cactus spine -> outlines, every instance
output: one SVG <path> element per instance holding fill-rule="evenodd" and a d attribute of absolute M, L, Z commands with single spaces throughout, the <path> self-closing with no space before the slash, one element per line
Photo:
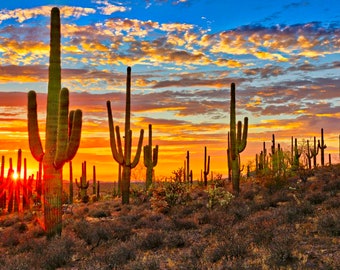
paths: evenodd
<path fill-rule="evenodd" d="M 148 144 L 143 147 L 144 153 L 144 165 L 146 168 L 146 189 L 147 189 L 151 186 L 152 182 L 153 173 L 154 169 L 153 168 L 157 165 L 158 159 L 158 145 L 156 145 L 152 150 L 152 126 L 150 123 L 148 127 L 149 131 Z"/>
<path fill-rule="evenodd" d="M 124 152 L 123 151 L 119 129 L 119 125 L 114 128 L 113 118 L 112 117 L 111 102 L 107 100 L 107 106 L 109 126 L 110 136 L 110 144 L 113 157 L 123 168 L 121 185 L 122 199 L 122 204 L 129 204 L 130 183 L 131 175 L 131 169 L 135 168 L 139 161 L 142 147 L 144 131 L 145 130 L 141 129 L 136 154 L 133 160 L 131 162 L 132 136 L 132 132 L 130 128 L 131 100 L 131 67 L 127 67 L 126 97 L 125 125 Z M 117 137 L 115 139 L 115 132 Z"/>
<path fill-rule="evenodd" d="M 242 130 L 242 122 L 238 121 L 236 130 L 236 109 L 235 111 L 236 104 L 235 89 L 235 85 L 233 82 L 231 85 L 231 92 L 230 115 L 230 137 L 229 152 L 231 164 L 232 187 L 234 192 L 238 194 L 240 190 L 239 184 L 240 180 L 240 154 L 246 147 L 247 141 L 248 123 L 248 119 L 246 116 L 244 119 L 243 133 Z"/>
<path fill-rule="evenodd" d="M 46 125 L 45 148 L 44 153 L 40 138 L 38 126 L 36 97 L 36 93 L 33 91 L 28 92 L 28 124 L 29 144 L 32 155 L 38 162 L 42 162 L 44 175 L 43 179 L 44 213 L 44 224 L 46 232 L 48 238 L 61 234 L 62 228 L 62 169 L 65 162 L 72 160 L 78 149 L 81 135 L 82 115 L 81 110 L 71 111 L 69 114 L 69 91 L 65 88 L 61 89 L 61 72 L 60 49 L 60 12 L 58 8 L 52 8 L 51 13 L 50 55 L 49 64 L 49 73 L 47 103 Z"/>

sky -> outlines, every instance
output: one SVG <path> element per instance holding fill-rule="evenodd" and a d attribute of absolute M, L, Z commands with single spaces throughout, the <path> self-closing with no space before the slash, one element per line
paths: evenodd
<path fill-rule="evenodd" d="M 159 159 L 155 171 L 156 179 L 162 179 L 171 176 L 173 171 L 183 167 L 187 151 L 190 151 L 190 164 L 195 179 L 199 179 L 203 166 L 205 145 L 211 158 L 211 171 L 227 176 L 227 134 L 229 126 L 230 83 L 236 82 L 237 120 L 249 119 L 247 146 L 241 157 L 243 166 L 254 165 L 255 154 L 261 152 L 263 141 L 270 148 L 273 133 L 284 150 L 290 150 L 291 135 L 301 144 L 315 136 L 319 139 L 321 127 L 325 132 L 326 155 L 330 154 L 334 163 L 339 161 L 340 107 L 340 4 L 338 0 L 237 0 L 129 0 L 35 1 L 18 0 L 0 2 L 0 154 L 16 159 L 16 149 L 21 148 L 28 162 L 29 172 L 34 173 L 38 167 L 29 151 L 27 133 L 27 92 L 32 89 L 37 92 L 40 132 L 43 139 L 45 130 L 50 11 L 55 5 L 61 9 L 62 59 L 62 86 L 70 89 L 70 109 L 81 109 L 83 113 L 83 124 L 81 144 L 73 163 L 76 179 L 80 176 L 81 162 L 86 160 L 88 165 L 88 178 L 92 179 L 91 168 L 96 165 L 97 179 L 104 181 L 116 181 L 118 166 L 112 157 L 110 149 L 106 101 L 111 99 L 114 121 L 123 131 L 125 106 L 125 86 L 127 65 L 132 67 L 131 127 L 133 132 L 133 146 L 137 144 L 140 128 L 145 130 L 144 146 L 148 142 L 148 123 L 153 125 L 153 145 L 159 145 Z M 133 180 L 143 178 L 143 155 L 132 175 Z M 68 164 L 64 169 L 64 178 L 68 179 Z M 135 146 L 132 152 L 133 157 L 136 150 Z"/>

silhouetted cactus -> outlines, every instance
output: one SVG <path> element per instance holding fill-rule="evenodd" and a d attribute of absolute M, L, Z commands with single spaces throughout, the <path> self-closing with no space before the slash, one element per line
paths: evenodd
<path fill-rule="evenodd" d="M 324 166 L 325 165 L 324 152 L 324 151 L 327 147 L 324 142 L 324 131 L 322 127 L 321 130 L 321 141 L 318 141 L 318 148 L 320 149 L 321 161 L 321 166 Z"/>
<path fill-rule="evenodd" d="M 229 151 L 231 165 L 231 169 L 232 187 L 234 192 L 238 194 L 240 191 L 239 183 L 240 181 L 240 154 L 246 147 L 247 141 L 248 123 L 248 119 L 246 116 L 244 119 L 243 133 L 242 130 L 242 122 L 238 121 L 236 130 L 236 109 L 235 111 L 236 104 L 235 85 L 233 82 L 231 85 L 231 90 L 230 113 L 230 142 L 228 147 Z"/>
<path fill-rule="evenodd" d="M 73 170 L 72 161 L 69 161 L 69 198 L 68 202 L 69 204 L 73 204 L 74 193 L 73 184 Z"/>
<path fill-rule="evenodd" d="M 97 193 L 97 187 L 96 172 L 96 168 L 94 164 L 93 166 L 93 182 L 92 187 L 93 195 L 96 195 Z"/>
<path fill-rule="evenodd" d="M 204 185 L 207 186 L 207 179 L 210 169 L 210 156 L 207 156 L 207 148 L 205 145 L 204 150 L 204 169 L 203 173 L 204 177 Z"/>
<path fill-rule="evenodd" d="M 5 158 L 6 157 L 2 156 L 1 163 L 0 180 L 0 209 L 4 210 L 6 207 L 6 186 L 5 169 Z"/>
<path fill-rule="evenodd" d="M 188 150 L 186 154 L 185 170 L 185 181 L 188 182 L 189 182 L 190 176 L 190 153 Z"/>
<path fill-rule="evenodd" d="M 307 140 L 307 149 L 306 154 L 308 161 L 308 168 L 311 169 L 312 167 L 312 158 L 313 160 L 313 166 L 315 169 L 317 165 L 316 162 L 316 158 L 318 154 L 319 150 L 319 148 L 317 144 L 316 143 L 316 138 L 314 135 L 314 144 L 313 148 L 310 147 L 309 140 Z"/>
<path fill-rule="evenodd" d="M 64 163 L 73 159 L 78 149 L 81 135 L 82 115 L 81 110 L 71 111 L 69 114 L 69 91 L 65 88 L 61 89 L 61 72 L 60 49 L 60 12 L 58 8 L 54 7 L 51 12 L 51 22 L 49 72 L 47 103 L 46 123 L 45 153 L 40 139 L 37 115 L 36 93 L 33 91 L 28 92 L 28 124 L 29 144 L 32 155 L 38 162 L 42 162 L 44 174 L 43 180 L 44 208 L 44 224 L 48 239 L 55 235 L 61 235 L 62 227 L 62 170 Z"/>
<path fill-rule="evenodd" d="M 153 125 L 149 124 L 149 130 L 148 145 L 143 146 L 144 154 L 144 165 L 146 168 L 146 189 L 147 189 L 151 186 L 154 168 L 157 164 L 158 160 L 158 145 L 156 145 L 152 150 L 152 126 Z"/>
<path fill-rule="evenodd" d="M 15 193 L 14 188 L 14 180 L 13 182 L 14 173 L 12 161 L 12 158 L 10 158 L 9 161 L 9 167 L 7 177 L 8 198 L 7 207 L 7 212 L 9 213 L 13 212 L 14 194 Z"/>
<path fill-rule="evenodd" d="M 131 67 L 127 67 L 126 97 L 125 124 L 124 149 L 124 153 L 123 151 L 120 133 L 119 126 L 114 127 L 113 121 L 110 101 L 107 101 L 107 108 L 109 125 L 110 137 L 110 144 L 113 157 L 123 168 L 121 185 L 122 199 L 123 204 L 129 204 L 131 169 L 136 167 L 139 161 L 142 148 L 144 130 L 142 128 L 141 130 L 136 154 L 133 160 L 131 162 L 132 136 L 132 132 L 130 128 L 130 117 L 131 111 L 130 107 L 131 103 Z"/>
<path fill-rule="evenodd" d="M 292 167 L 293 165 L 293 170 L 295 170 L 299 169 L 300 164 L 299 160 L 301 155 L 302 155 L 302 150 L 298 148 L 297 139 L 296 137 L 294 140 L 294 155 L 293 162 Z"/>
<path fill-rule="evenodd" d="M 86 203 L 89 201 L 89 197 L 87 194 L 87 190 L 89 186 L 89 181 L 87 181 L 86 163 L 86 161 L 85 160 L 82 164 L 82 174 L 80 178 L 80 182 L 77 181 L 77 178 L 76 180 L 76 184 L 79 190 L 80 198 L 82 202 Z"/>

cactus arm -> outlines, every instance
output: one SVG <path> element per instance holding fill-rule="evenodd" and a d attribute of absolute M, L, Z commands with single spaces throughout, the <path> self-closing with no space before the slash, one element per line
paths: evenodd
<path fill-rule="evenodd" d="M 116 126 L 115 128 L 117 140 L 118 153 L 120 157 L 121 155 L 122 163 L 121 163 L 122 165 L 124 161 L 123 157 L 124 157 L 123 151 L 121 138 L 120 134 L 120 130 L 119 126 Z"/>
<path fill-rule="evenodd" d="M 142 148 L 144 132 L 143 128 L 142 130 L 141 128 L 140 133 L 139 140 L 137 148 L 137 151 L 133 161 L 131 164 L 131 168 L 135 168 L 137 165 L 139 161 Z M 132 137 L 131 130 L 130 131 L 130 136 L 131 134 L 130 138 Z"/>
<path fill-rule="evenodd" d="M 119 133 L 119 129 L 118 125 L 116 128 L 117 138 L 118 149 L 120 150 L 117 150 L 116 140 L 115 136 L 115 132 L 113 120 L 111 106 L 111 102 L 109 101 L 107 101 L 107 105 L 108 119 L 109 125 L 110 143 L 111 151 L 114 158 L 118 163 L 122 165 L 124 162 L 124 158 L 122 154 L 122 150 L 121 141 Z"/>
<path fill-rule="evenodd" d="M 38 162 L 42 161 L 44 154 L 40 137 L 39 132 L 38 122 L 37 115 L 37 110 L 36 95 L 35 91 L 29 91 L 28 96 L 28 133 L 29 145 L 31 152 L 33 156 Z"/>
<path fill-rule="evenodd" d="M 153 150 L 153 167 L 155 167 L 157 165 L 158 161 L 158 150 L 159 148 L 157 144 L 156 146 Z"/>
<path fill-rule="evenodd" d="M 150 145 L 146 145 L 143 147 L 144 161 L 144 165 L 145 167 L 149 167 L 151 163 L 151 149 Z"/>
<path fill-rule="evenodd" d="M 208 161 L 206 174 L 208 175 L 210 171 L 210 156 L 208 156 Z"/>
<path fill-rule="evenodd" d="M 68 120 L 69 96 L 69 92 L 67 88 L 63 88 L 60 93 L 59 100 L 58 124 L 57 133 L 56 156 L 55 154 L 54 164 L 55 168 L 61 168 L 65 162 L 66 158 L 66 153 L 68 138 Z"/>
<path fill-rule="evenodd" d="M 241 134 L 238 136 L 240 136 L 240 140 L 238 142 L 238 153 L 241 153 L 246 148 L 247 142 L 248 124 L 248 118 L 246 117 L 245 116 L 244 121 L 242 136 L 242 141 L 241 138 Z M 240 120 L 239 123 L 239 128 L 240 128 L 239 132 L 241 132 L 242 124 Z"/>
<path fill-rule="evenodd" d="M 71 122 L 72 124 L 70 130 L 70 134 L 68 142 L 67 147 L 66 161 L 69 161 L 73 159 L 76 154 L 80 144 L 81 135 L 82 121 L 82 112 L 81 110 L 77 110 L 69 116 L 73 115 L 73 119 Z"/>

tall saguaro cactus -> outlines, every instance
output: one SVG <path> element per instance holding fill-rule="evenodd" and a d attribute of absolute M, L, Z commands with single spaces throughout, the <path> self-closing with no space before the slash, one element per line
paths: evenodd
<path fill-rule="evenodd" d="M 235 85 L 233 82 L 231 85 L 231 90 L 230 113 L 230 134 L 229 151 L 231 166 L 232 187 L 234 192 L 238 194 L 240 190 L 239 186 L 240 178 L 240 154 L 246 147 L 247 142 L 248 124 L 248 118 L 246 117 L 244 118 L 243 133 L 242 130 L 242 122 L 238 121 L 236 130 L 236 108 Z"/>
<path fill-rule="evenodd" d="M 146 168 L 146 190 L 150 187 L 152 183 L 153 169 L 157 164 L 158 160 L 158 145 L 156 145 L 152 150 L 152 126 L 150 123 L 148 127 L 149 129 L 148 145 L 143 146 L 144 156 L 144 165 Z"/>
<path fill-rule="evenodd" d="M 207 148 L 205 145 L 204 150 L 204 172 L 203 170 L 204 178 L 204 185 L 207 186 L 207 177 L 209 173 L 210 169 L 210 156 L 207 156 Z"/>
<path fill-rule="evenodd" d="M 318 148 L 320 149 L 321 161 L 321 166 L 323 167 L 325 165 L 324 158 L 324 151 L 327 147 L 325 143 L 324 142 L 324 131 L 322 127 L 321 130 L 321 142 L 319 139 L 318 144 Z"/>
<path fill-rule="evenodd" d="M 124 149 L 124 153 L 123 151 L 121 139 L 119 126 L 114 127 L 113 119 L 112 117 L 111 102 L 107 101 L 108 120 L 109 124 L 110 138 L 110 144 L 113 157 L 123 168 L 123 174 L 121 184 L 122 204 L 129 204 L 130 181 L 131 177 L 131 169 L 135 168 L 139 161 L 142 148 L 143 138 L 145 130 L 141 129 L 136 154 L 133 160 L 131 159 L 132 139 L 132 131 L 130 128 L 131 102 L 131 67 L 127 67 L 126 97 L 125 125 Z"/>
<path fill-rule="evenodd" d="M 78 149 L 81 135 L 82 115 L 81 110 L 71 111 L 69 114 L 69 91 L 65 88 L 61 89 L 61 71 L 60 48 L 60 12 L 58 8 L 54 7 L 51 11 L 50 49 L 49 68 L 47 106 L 46 123 L 45 152 L 43 149 L 39 133 L 37 114 L 36 92 L 31 90 L 28 94 L 28 126 L 29 144 L 32 155 L 38 162 L 42 162 L 43 168 L 43 193 L 44 215 L 44 223 L 47 237 L 50 238 L 56 235 L 61 235 L 62 227 L 62 170 L 64 163 L 73 159 Z"/>

